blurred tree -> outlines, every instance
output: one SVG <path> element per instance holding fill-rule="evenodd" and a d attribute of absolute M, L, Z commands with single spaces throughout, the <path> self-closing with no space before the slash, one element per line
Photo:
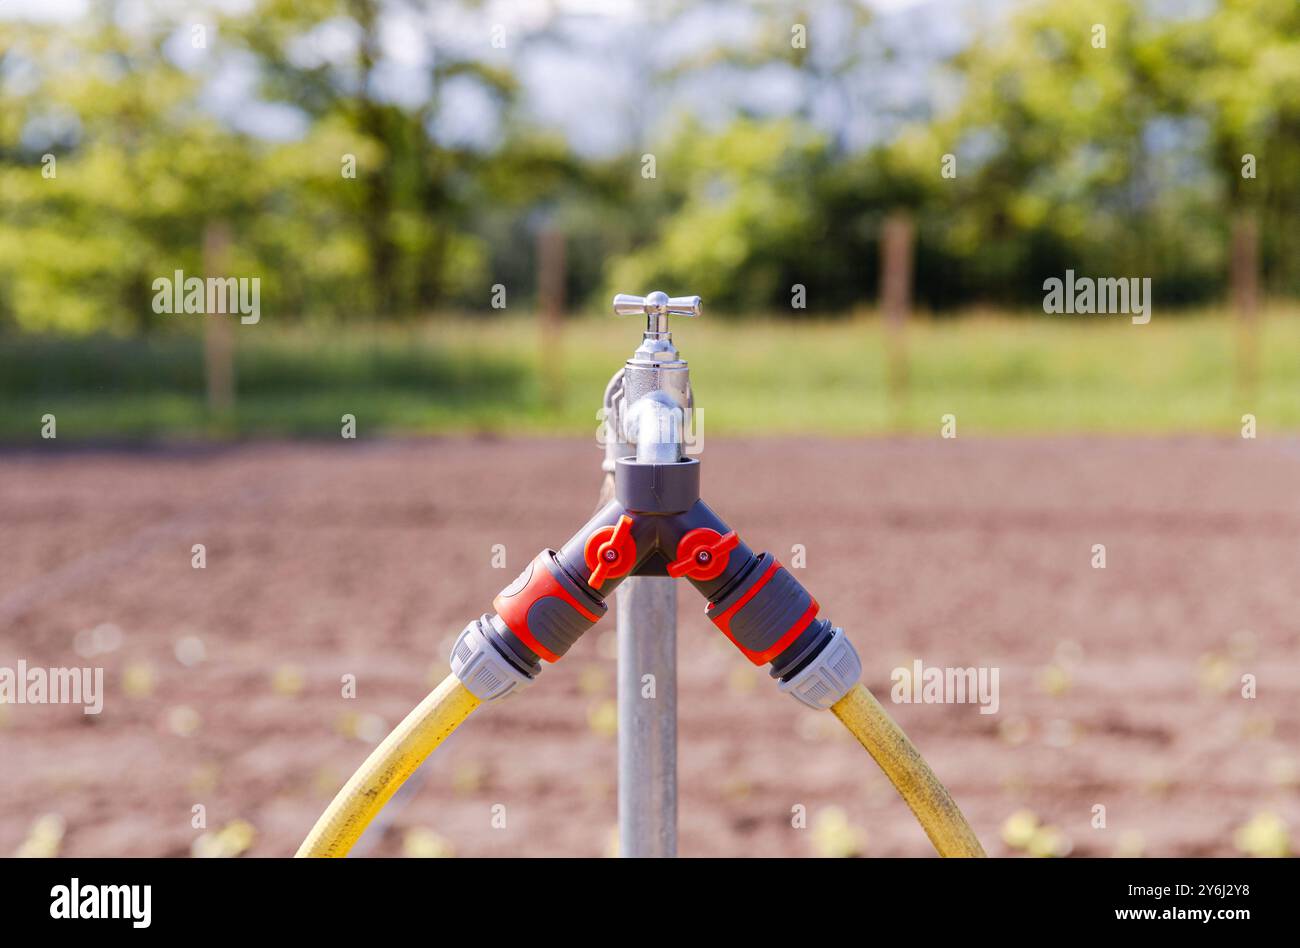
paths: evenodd
<path fill-rule="evenodd" d="M 83 331 L 101 328 L 136 329 L 159 322 L 151 310 L 151 281 L 179 269 L 200 273 L 200 244 L 205 222 L 214 215 L 234 220 L 245 218 L 257 202 L 259 185 L 234 171 L 252 162 L 248 142 L 189 106 L 197 88 L 193 80 L 161 52 L 170 32 L 160 24 L 121 27 L 117 2 L 98 4 L 88 21 L 70 29 L 5 23 L 0 69 L 0 184 L 5 200 L 0 226 L 0 315 L 25 328 Z"/>
<path fill-rule="evenodd" d="M 658 287 L 696 293 L 721 308 L 765 308 L 782 298 L 788 307 L 794 284 L 804 284 L 821 269 L 816 258 L 825 251 L 823 209 L 816 199 L 817 166 L 826 162 L 827 142 L 807 128 L 792 121 L 764 123 L 741 119 L 714 136 L 689 126 L 660 157 L 661 167 L 672 167 L 661 185 L 671 206 L 654 241 L 610 262 L 608 286 L 639 293 Z"/>
<path fill-rule="evenodd" d="M 864 86 L 869 60 L 865 32 L 871 21 L 870 10 L 851 0 L 809 4 L 779 0 L 756 3 L 668 4 L 656 10 L 656 34 L 682 40 L 639 51 L 646 99 L 668 101 L 695 90 L 793 85 L 793 107 L 782 117 L 765 117 L 757 106 L 719 127 L 688 118 L 654 135 L 642 123 L 636 158 L 644 151 L 655 154 L 656 174 L 635 178 L 627 198 L 639 225 L 634 246 L 608 263 L 605 291 L 642 292 L 655 287 L 698 293 L 720 309 L 788 308 L 821 310 L 855 303 L 867 263 L 859 254 L 861 238 L 842 243 L 844 218 L 857 216 L 827 202 L 849 196 L 827 180 L 837 162 L 846 159 L 856 91 Z M 734 31 L 718 25 L 743 20 Z"/>
<path fill-rule="evenodd" d="M 943 203 L 951 214 L 947 249 L 975 265 L 971 293 L 999 299 L 1039 297 L 1043 278 L 1069 268 L 1109 274 L 1151 275 L 1164 301 L 1203 299 L 1222 285 L 1227 264 L 1226 231 L 1237 209 L 1268 204 L 1276 215 L 1267 231 L 1279 240 L 1296 210 L 1300 47 L 1300 8 L 1291 0 L 1227 0 L 1206 14 L 1175 17 L 1123 0 L 1104 0 L 1084 6 L 1058 0 L 1042 0 L 1017 9 L 1003 29 L 989 30 L 957 58 L 967 91 L 958 113 L 933 128 L 948 140 L 960 164 Z M 1268 162 L 1267 184 L 1242 178 L 1243 156 L 1253 150 Z"/>
<path fill-rule="evenodd" d="M 1041 280 L 1066 269 L 1111 274 L 1151 275 L 1157 268 L 1153 250 L 1162 238 L 1178 240 L 1178 234 L 1156 234 L 1166 196 L 1152 152 L 1154 123 L 1161 119 L 1153 27 L 1132 3 L 1116 0 L 1080 5 L 1063 0 L 1050 0 L 1020 7 L 1000 29 L 987 30 L 956 59 L 967 91 L 956 115 L 937 127 L 957 165 L 941 203 L 949 217 L 946 249 L 975 264 L 969 289 L 978 296 L 1025 301 L 1041 297 Z M 1165 131 L 1175 137 L 1184 131 L 1172 126 Z"/>
<path fill-rule="evenodd" d="M 1300 215 L 1300 5 L 1292 0 L 1222 0 L 1209 15 L 1173 22 L 1161 39 L 1158 79 L 1165 101 L 1172 110 L 1195 119 L 1204 130 L 1203 153 L 1228 198 L 1224 221 L 1231 221 L 1238 238 L 1258 228 L 1265 238 L 1262 263 L 1274 292 L 1300 292 L 1300 261 L 1296 252 L 1296 222 Z"/>
<path fill-rule="evenodd" d="M 500 44 L 475 0 L 450 0 L 432 8 L 412 0 L 254 0 L 239 12 L 217 3 L 205 45 L 192 43 L 191 11 L 138 15 L 137 4 L 104 0 L 83 21 L 56 27 L 0 20 L 0 325 L 78 331 L 168 326 L 149 310 L 151 280 L 177 269 L 199 273 L 203 233 L 215 221 L 229 224 L 231 274 L 262 277 L 263 308 L 280 316 L 410 315 L 440 307 L 487 307 L 495 281 L 524 301 L 535 280 L 537 231 L 554 226 L 567 234 L 569 300 L 661 287 L 705 294 L 714 308 L 790 308 L 800 286 L 809 312 L 849 308 L 877 298 L 881 223 L 902 210 L 916 222 L 916 300 L 928 306 L 1039 301 L 1043 279 L 1069 268 L 1104 275 L 1152 275 L 1162 302 L 1206 299 L 1224 289 L 1230 221 L 1258 229 L 1261 269 L 1273 292 L 1300 292 L 1294 221 L 1300 208 L 1300 7 L 1292 0 L 1229 0 L 1172 16 L 1160 4 L 1031 0 L 1001 8 L 950 65 L 961 86 L 957 104 L 936 116 L 889 108 L 897 83 L 890 36 L 853 0 L 816 4 L 671 1 L 641 19 L 661 41 L 615 51 L 632 76 L 628 152 L 602 160 L 578 159 L 560 132 L 531 125 L 517 72 L 531 44 L 602 43 L 605 31 L 570 29 L 582 16 L 545 4 L 516 21 Z M 254 92 L 229 95 L 223 112 L 220 91 L 249 83 Z M 642 174 L 645 152 L 656 157 L 656 174 Z M 745 95 L 761 87 L 790 95 Z"/>
<path fill-rule="evenodd" d="M 307 227 L 301 246 L 307 247 L 330 229 L 359 233 L 368 293 L 362 311 L 388 315 L 408 314 L 475 293 L 486 299 L 485 247 L 468 233 L 475 202 L 474 176 L 483 161 L 479 150 L 467 145 L 451 145 L 436 139 L 449 85 L 471 85 L 498 108 L 507 109 L 518 87 L 504 60 L 493 61 L 486 32 L 480 48 L 465 54 L 437 44 L 421 4 L 374 0 L 262 0 L 247 12 L 223 18 L 220 32 L 253 57 L 264 101 L 304 113 L 310 124 L 305 138 L 272 150 L 269 166 L 273 178 L 285 184 L 295 220 Z M 385 40 L 400 30 L 409 61 L 419 61 L 422 79 L 411 62 L 399 73 L 386 52 Z M 355 157 L 355 180 L 344 177 L 345 156 Z M 344 242 L 332 249 L 342 261 L 355 250 Z M 316 268 L 298 268 L 283 260 L 306 282 Z"/>
<path fill-rule="evenodd" d="M 830 144 L 835 154 L 844 154 L 850 149 L 849 132 L 862 109 L 862 96 L 871 86 L 872 73 L 886 66 L 887 52 L 878 48 L 869 31 L 873 18 L 870 8 L 857 0 L 820 0 L 811 4 L 794 0 L 754 0 L 742 3 L 721 2 L 709 5 L 674 3 L 657 9 L 660 22 L 688 28 L 697 12 L 721 16 L 729 12 L 742 14 L 747 24 L 734 32 L 720 28 L 709 31 L 710 40 L 703 48 L 675 56 L 654 51 L 656 58 L 643 69 L 650 85 L 725 88 L 732 82 L 756 91 L 789 83 L 793 88 L 793 108 L 784 114 L 808 125 L 826 129 Z"/>

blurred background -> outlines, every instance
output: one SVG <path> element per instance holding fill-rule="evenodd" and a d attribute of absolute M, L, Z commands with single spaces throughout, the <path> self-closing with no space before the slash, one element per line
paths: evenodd
<path fill-rule="evenodd" d="M 612 292 L 699 293 L 709 307 L 692 352 L 714 364 L 702 381 L 714 430 L 932 430 L 939 395 L 961 390 L 988 401 L 966 419 L 979 430 L 1217 429 L 1266 410 L 1274 427 L 1300 425 L 1291 387 L 1300 377 L 1293 316 L 1300 280 L 1296 219 L 1300 188 L 1300 12 L 1290 0 L 1103 2 L 660 3 L 510 2 L 174 2 L 7 2 L 0 14 L 0 333 L 1 437 L 37 438 L 32 418 L 54 411 L 66 437 L 321 432 L 345 398 L 373 431 L 575 430 L 632 330 L 605 314 Z M 223 322 L 154 313 L 152 281 L 175 273 L 260 278 L 261 322 L 233 333 Z M 1080 276 L 1150 278 L 1154 321 L 1138 332 L 1123 318 L 1043 317 L 1043 282 L 1070 269 Z M 789 413 L 747 418 L 748 391 L 777 372 L 789 383 Z M 743 319 L 746 360 L 727 359 Z"/>
<path fill-rule="evenodd" d="M 562 542 L 596 502 L 600 392 L 640 337 L 636 323 L 608 315 L 613 292 L 703 295 L 705 318 L 676 326 L 704 414 L 710 502 L 761 546 L 808 549 L 807 583 L 867 653 L 867 682 L 881 694 L 895 664 L 996 665 L 1003 669 L 1003 712 L 990 718 L 959 707 L 893 709 L 961 801 L 991 852 L 1040 854 L 1284 854 L 1300 815 L 1296 441 L 1300 415 L 1300 7 L 1292 0 L 861 0 L 625 3 L 588 0 L 7 0 L 0 21 L 0 663 L 103 664 L 111 686 L 105 712 L 0 705 L 0 852 L 286 854 L 368 748 L 419 698 L 456 631 L 542 546 Z M 703 630 L 698 603 L 683 601 L 683 854 L 925 854 L 925 839 L 856 746 L 815 723 Z M 604 853 L 613 827 L 613 651 L 608 641 L 551 670 L 529 696 L 471 722 L 373 837 L 374 854 Z M 174 274 L 259 279 L 260 319 L 156 313 L 154 281 Z M 1044 314 L 1044 280 L 1077 276 L 1150 279 L 1152 318 Z M 494 832 L 480 813 L 496 800 L 519 808 L 515 833 Z M 809 834 L 789 829 L 790 807 L 803 802 L 816 816 Z M 1256 701 L 1236 693 L 1246 672 L 1271 682 Z M 546 511 L 525 504 L 528 483 L 548 485 Z M 1091 824 L 1095 804 L 1119 808 L 1111 830 Z M 343 674 L 362 681 L 357 700 L 338 697 Z M 507 547 L 507 575 L 492 572 L 494 543 Z M 1107 569 L 1091 565 L 1095 543 L 1111 544 Z M 190 825 L 197 803 L 209 806 L 211 826 Z M 343 415 L 354 416 L 357 440 L 339 439 Z M 192 568 L 192 544 L 206 544 L 208 566 Z M 939 440 L 947 413 L 962 437 Z"/>

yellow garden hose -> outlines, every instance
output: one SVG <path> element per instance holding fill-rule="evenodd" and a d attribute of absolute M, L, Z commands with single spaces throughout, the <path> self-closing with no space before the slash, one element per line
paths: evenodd
<path fill-rule="evenodd" d="M 439 744 L 453 732 L 482 702 L 453 675 L 448 675 L 375 749 L 339 792 L 315 825 L 296 853 L 297 857 L 344 857 L 391 797 Z"/>
<path fill-rule="evenodd" d="M 392 796 L 420 765 L 481 703 L 454 675 L 449 675 L 377 746 L 331 802 L 300 847 L 296 857 L 344 857 Z M 909 806 L 941 856 L 983 857 L 985 852 L 954 801 L 911 742 L 869 691 L 860 683 L 830 709 L 869 752 Z"/>
<path fill-rule="evenodd" d="M 865 686 L 858 683 L 832 707 L 832 711 L 875 760 L 911 809 L 940 856 L 965 857 L 985 857 L 983 849 L 955 802 L 912 743 Z"/>

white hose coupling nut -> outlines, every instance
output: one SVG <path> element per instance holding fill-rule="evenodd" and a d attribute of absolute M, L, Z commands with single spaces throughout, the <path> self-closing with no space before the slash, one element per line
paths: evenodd
<path fill-rule="evenodd" d="M 509 646 L 495 644 L 491 623 L 494 617 L 485 616 L 470 622 L 460 634 L 453 648 L 451 658 L 451 671 L 469 691 L 482 701 L 492 701 L 516 693 L 531 683 L 540 671 L 540 664 L 534 666 L 530 674 L 501 650 Z"/>
<path fill-rule="evenodd" d="M 846 695 L 859 679 L 862 671 L 861 661 L 855 649 L 841 628 L 835 627 L 831 639 L 813 659 L 801 670 L 790 678 L 779 683 L 780 690 L 791 695 L 803 704 L 818 710 L 828 709 Z"/>

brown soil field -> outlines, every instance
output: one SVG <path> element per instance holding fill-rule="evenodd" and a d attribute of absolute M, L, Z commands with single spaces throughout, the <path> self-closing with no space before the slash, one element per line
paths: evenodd
<path fill-rule="evenodd" d="M 806 567 L 796 573 L 861 652 L 865 678 L 948 785 L 992 855 L 1011 854 L 1001 830 L 1010 813 L 1027 809 L 1059 830 L 1057 849 L 1077 855 L 1231 855 L 1236 830 L 1261 812 L 1275 813 L 1300 835 L 1300 450 L 1293 441 L 1216 439 L 962 439 L 710 440 L 703 456 L 703 497 L 757 549 L 770 549 L 789 565 L 796 543 L 806 548 Z M 18 851 L 44 813 L 63 819 L 62 855 L 189 855 L 203 831 L 192 826 L 193 806 L 203 805 L 209 833 L 240 819 L 254 827 L 248 856 L 290 855 L 347 774 L 444 673 L 453 637 L 543 547 L 560 545 L 592 512 L 599 484 L 599 448 L 579 440 L 452 439 L 151 449 L 25 449 L 0 452 L 0 665 L 103 667 L 104 711 L 86 716 L 78 705 L 0 705 L 0 856 Z M 704 620 L 702 600 L 684 583 L 680 593 L 680 854 L 803 856 L 850 848 L 869 856 L 929 855 L 928 841 L 883 776 L 832 715 L 798 706 Z M 521 696 L 482 708 L 436 753 L 361 842 L 358 854 L 397 855 L 441 847 L 460 856 L 608 854 L 616 825 L 615 646 L 612 614 Z M 998 668 L 1001 698 L 996 715 L 969 704 L 890 704 L 891 671 L 919 659 L 929 666 Z M 206 568 L 192 568 L 192 545 L 205 544 Z M 1255 675 L 1257 697 L 1242 697 L 1242 675 Z M 1093 544 L 1105 544 L 1106 568 L 1093 568 Z M 506 569 L 493 568 L 493 545 L 505 545 Z M 791 826 L 796 806 L 807 808 L 809 828 Z M 345 675 L 355 675 L 356 697 L 342 696 Z M 495 805 L 505 805 L 506 826 L 493 827 Z M 1105 806 L 1106 827 L 1093 826 L 1094 806 Z"/>

